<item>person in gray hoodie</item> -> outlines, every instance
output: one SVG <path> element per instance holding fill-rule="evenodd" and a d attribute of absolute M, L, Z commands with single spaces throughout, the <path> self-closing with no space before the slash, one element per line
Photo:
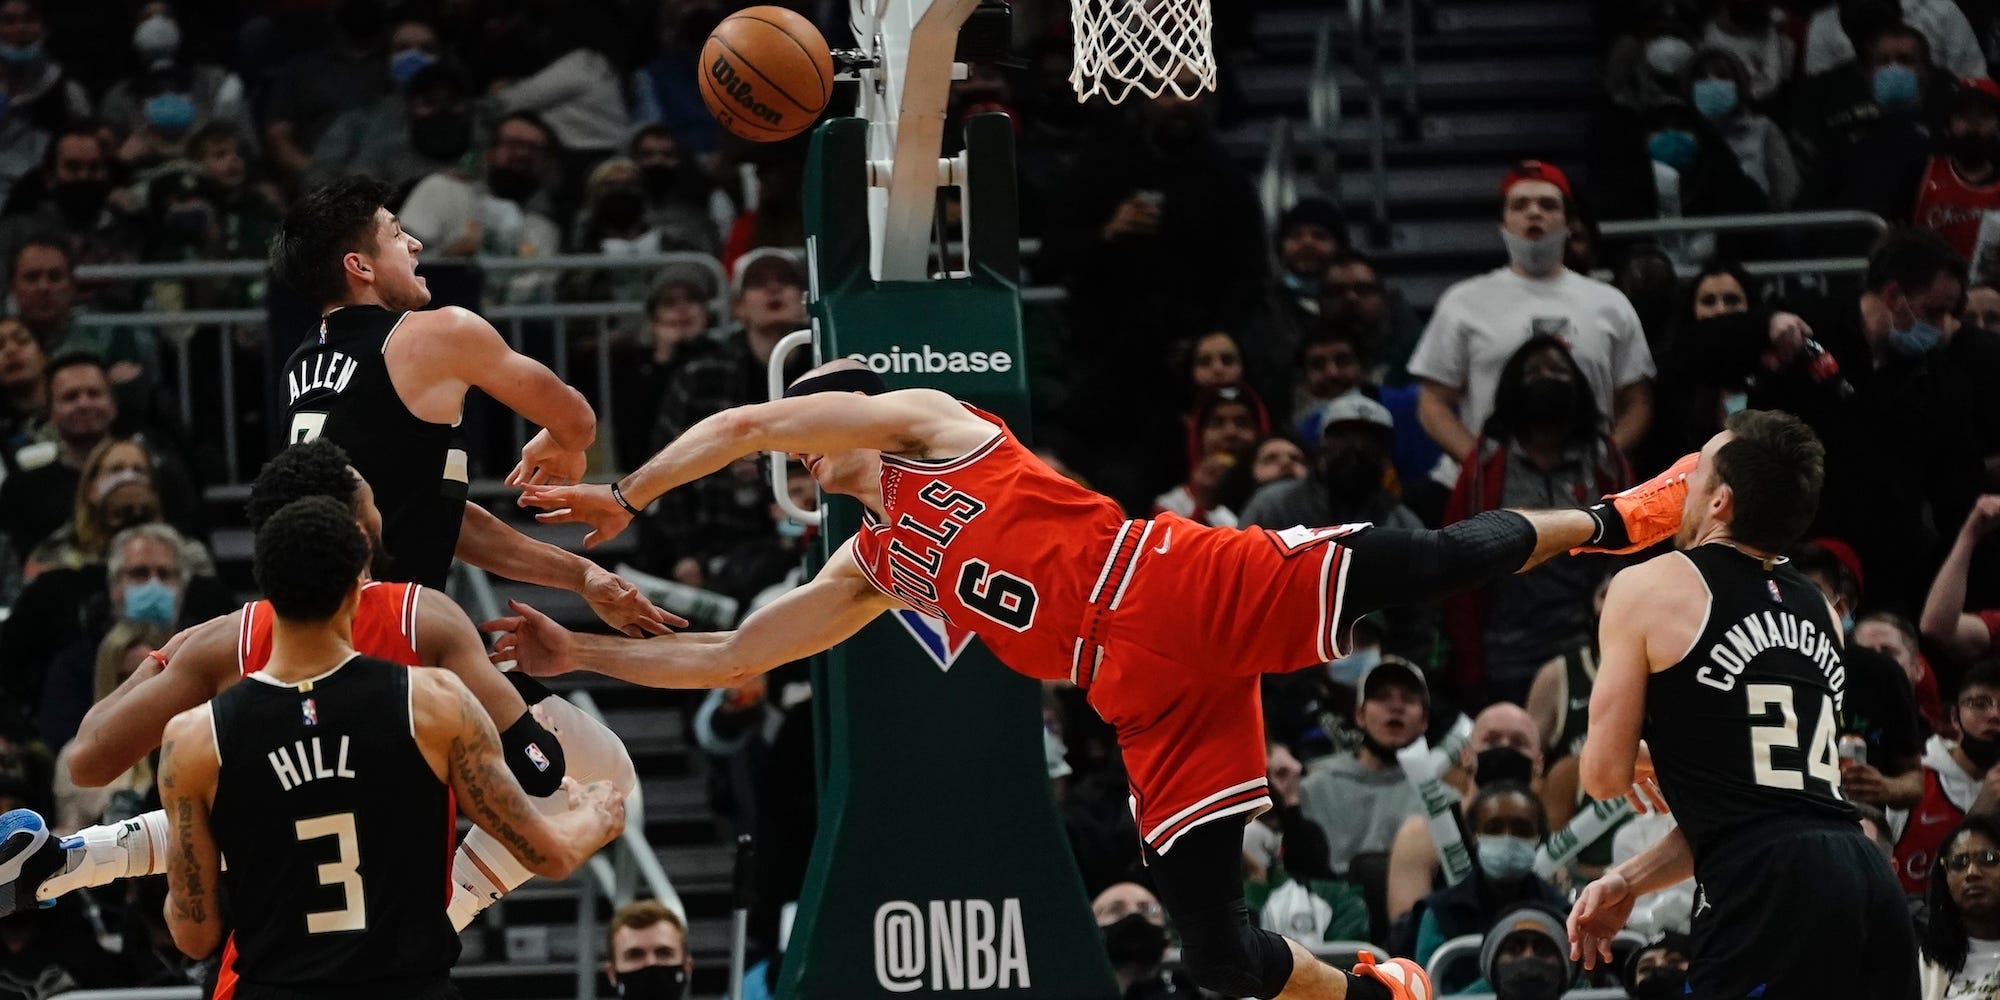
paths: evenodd
<path fill-rule="evenodd" d="M 1360 745 L 1349 751 L 1313 762 L 1301 786 L 1300 809 L 1303 817 L 1319 826 L 1326 838 L 1329 869 L 1344 876 L 1352 859 L 1358 854 L 1387 851 L 1406 818 L 1423 813 L 1422 803 L 1397 761 L 1395 753 L 1414 742 L 1428 728 L 1429 692 L 1422 672 L 1400 657 L 1385 657 L 1361 676 L 1354 718 L 1362 737 Z"/>

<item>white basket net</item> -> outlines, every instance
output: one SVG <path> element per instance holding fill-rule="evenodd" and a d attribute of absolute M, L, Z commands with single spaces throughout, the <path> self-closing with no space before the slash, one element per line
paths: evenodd
<path fill-rule="evenodd" d="M 1071 81 L 1080 102 L 1100 94 L 1116 105 L 1136 89 L 1151 99 L 1170 89 L 1186 100 L 1214 87 L 1216 70 L 1211 41 L 1212 23 L 1210 0 L 1073 0 L 1074 58 Z"/>

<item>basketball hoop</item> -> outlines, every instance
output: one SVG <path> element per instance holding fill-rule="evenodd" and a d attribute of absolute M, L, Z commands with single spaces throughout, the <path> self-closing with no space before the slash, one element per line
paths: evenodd
<path fill-rule="evenodd" d="M 1152 99 L 1169 89 L 1184 99 L 1194 99 L 1200 92 L 1214 89 L 1216 69 L 1211 42 L 1212 18 L 1210 0 L 1073 0 L 1074 58 L 1071 81 L 1080 102 L 1100 94 L 1114 104 L 1120 103 L 1135 89 Z"/>

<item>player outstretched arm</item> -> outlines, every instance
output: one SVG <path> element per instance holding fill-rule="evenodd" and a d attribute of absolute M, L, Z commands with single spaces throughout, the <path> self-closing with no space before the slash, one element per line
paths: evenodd
<path fill-rule="evenodd" d="M 133 675 L 87 713 L 71 743 L 70 760 L 71 780 L 81 787 L 100 787 L 118 778 L 159 745 L 169 722 L 179 713 L 202 704 L 238 679 L 236 645 L 243 615 L 240 610 L 192 627 L 173 638 L 161 652 L 169 664 L 164 667 L 158 658 L 148 656 Z"/>
<path fill-rule="evenodd" d="M 178 714 L 167 724 L 159 768 L 158 787 L 169 828 L 168 896 L 164 913 L 177 948 L 193 959 L 205 958 L 220 945 L 224 932 L 218 897 L 221 858 L 208 820 L 219 768 L 208 704 L 201 704 Z"/>
<path fill-rule="evenodd" d="M 1697 622 L 1703 618 L 1703 609 L 1689 606 L 1693 597 L 1707 593 L 1691 563 L 1679 555 L 1667 555 L 1627 569 L 1614 577 L 1607 591 L 1600 626 L 1599 668 L 1591 695 L 1589 725 L 1580 763 L 1581 783 L 1586 794 L 1603 801 L 1626 794 L 1633 785 L 1652 663 L 1676 663 L 1696 636 L 1678 621 Z"/>
<path fill-rule="evenodd" d="M 547 676 L 579 668 L 645 686 L 668 688 L 732 687 L 783 664 L 821 652 L 852 636 L 882 612 L 901 604 L 871 585 L 853 558 L 851 540 L 843 545 L 813 579 L 753 613 L 735 631 L 673 635 L 636 642 L 615 637 L 572 634 L 533 608 L 512 601 L 516 616 L 482 624 L 482 630 L 506 632 L 495 644 L 494 661 L 514 660 L 530 675 Z"/>
<path fill-rule="evenodd" d="M 583 452 L 595 441 L 596 419 L 584 397 L 538 361 L 515 352 L 487 320 L 464 308 L 449 307 L 412 314 L 404 321 L 413 335 L 392 337 L 384 351 L 392 370 L 409 376 L 397 381 L 399 395 L 405 385 L 422 388 L 417 398 L 404 398 L 404 403 L 418 418 L 443 423 L 458 419 L 467 387 L 477 387 L 527 420 L 543 428 L 523 449 L 522 461 L 508 478 L 509 484 L 576 482 L 587 467 Z"/>
<path fill-rule="evenodd" d="M 1637 899 L 1694 876 L 1692 850 L 1680 828 L 1676 827 L 1657 843 L 1610 870 L 1587 886 L 1572 910 L 1568 923 L 1572 960 L 1581 960 L 1585 969 L 1592 969 L 1599 962 L 1613 961 L 1612 940 L 1626 925 Z"/>
<path fill-rule="evenodd" d="M 871 395 L 843 392 L 825 392 L 730 408 L 700 421 L 615 486 L 626 502 L 639 509 L 675 488 L 724 468 L 740 457 L 766 451 L 819 454 L 860 448 L 916 457 L 954 456 L 973 450 L 991 437 L 996 428 L 965 409 L 956 399 L 935 389 L 907 389 Z M 594 529 L 584 541 L 588 548 L 621 534 L 633 516 L 614 497 L 610 485 L 531 487 L 523 492 L 520 505 L 545 508 L 537 518 L 547 523 L 587 523 Z"/>
<path fill-rule="evenodd" d="M 687 621 L 654 605 L 633 584 L 577 554 L 522 534 L 476 503 L 467 502 L 455 555 L 467 562 L 507 579 L 574 592 L 583 598 L 603 621 L 626 635 L 664 634 L 671 628 L 687 626 Z"/>
<path fill-rule="evenodd" d="M 624 801 L 602 780 L 583 787 L 567 778 L 562 786 L 570 807 L 564 812 L 546 816 L 536 810 L 503 761 L 498 734 L 478 702 L 454 674 L 430 668 L 413 668 L 410 675 L 417 741 L 428 760 L 451 785 L 460 807 L 473 822 L 499 840 L 528 871 L 550 878 L 564 878 L 624 828 Z"/>

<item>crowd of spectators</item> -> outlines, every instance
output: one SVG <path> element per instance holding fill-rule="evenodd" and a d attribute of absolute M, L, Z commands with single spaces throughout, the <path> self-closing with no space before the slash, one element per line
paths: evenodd
<path fill-rule="evenodd" d="M 1079 108 L 1070 97 L 1062 20 L 1021 2 L 1021 67 L 978 67 L 954 86 L 948 142 L 965 114 L 1002 109 L 1017 123 L 1023 232 L 1044 240 L 1031 277 L 1067 290 L 1032 382 L 1038 455 L 1127 507 L 1245 528 L 1352 522 L 1434 527 L 1498 507 L 1568 506 L 1632 484 L 1700 445 L 1740 408 L 1784 408 L 1807 420 L 1828 446 L 1828 484 L 1809 542 L 1792 555 L 1842 616 L 1849 682 L 1839 730 L 1867 747 L 1842 773 L 1923 924 L 1927 997 L 2000 988 L 2000 831 L 2000 562 L 1989 542 L 2000 512 L 2000 294 L 1999 12 L 1976 0 L 1653 0 L 1601 7 L 1604 77 L 1584 174 L 1536 160 L 1493 163 L 1494 266 L 1419 309 L 1391 255 L 1371 256 L 1334 202 L 1306 196 L 1267 221 L 1250 178 L 1218 137 L 1228 95 Z M 694 87 L 698 44 L 732 3 L 715 0 L 56 4 L 0 0 L 0 241 L 8 303 L 0 326 L 0 741 L 0 805 L 34 805 L 66 829 L 143 809 L 153 780 L 143 765 L 102 790 L 68 783 L 60 754 L 82 714 L 173 629 L 231 609 L 238 596 L 216 568 L 203 492 L 226 464 L 211 436 L 193 432 L 216 386 L 173 363 L 194 329 L 92 322 L 92 313 L 259 307 L 283 292 L 252 276 L 92 283 L 80 266 L 256 259 L 291 199 L 328 175 L 363 171 L 388 180 L 442 301 L 514 305 L 569 300 L 644 303 L 638 318 L 582 331 L 530 326 L 525 347 L 583 370 L 600 345 L 612 358 L 600 468 L 630 468 L 709 413 L 762 398 L 774 344 L 806 321 L 799 143 L 745 146 L 720 133 Z M 1603 585 L 1626 560 L 1561 557 L 1530 573 L 1435 605 L 1390 608 L 1358 625 L 1349 655 L 1265 682 L 1273 810 L 1245 827 L 1245 875 L 1260 920 L 1323 943 L 1355 939 L 1422 960 L 1484 934 L 1442 986 L 1534 1000 L 1586 978 L 1646 997 L 1680 995 L 1693 889 L 1668 889 L 1637 907 L 1624 963 L 1588 978 L 1569 962 L 1560 922 L 1577 887 L 1670 830 L 1671 816 L 1626 819 L 1549 866 L 1537 860 L 1572 821 L 1601 809 L 1577 789 Z M 777 953 L 778 906 L 797 894 L 813 829 L 811 686 L 798 664 L 701 702 L 693 722 L 719 812 L 765 844 L 753 938 Z M 1114 738 L 1074 691 L 1057 685 L 1045 697 L 1050 777 L 1125 996 L 1181 995 L 1170 922 L 1146 886 Z M 742 462 L 667 496 L 639 521 L 633 566 L 753 610 L 795 583 L 811 531 L 782 516 L 754 463 Z M 157 879 L 1 922 L 0 992 L 184 981 L 159 916 Z M 1763 283 L 1739 259 L 1828 254 L 1793 232 L 1699 234 L 1615 247 L 1595 238 L 1591 219 L 1859 208 L 1891 223 L 1857 278 Z M 686 978 L 686 929 L 673 913 L 637 910 L 612 923 L 607 977 Z M 474 276 L 466 260 L 678 252 L 716 258 L 635 271 L 509 270 Z M 233 341 L 253 430 L 265 374 L 303 332 L 272 329 Z M 1442 822 L 1428 814 L 1406 748 L 1456 734 L 1436 782 L 1458 806 Z M 1453 827 L 1470 869 L 1441 860 Z M 251 462 L 269 452 L 261 431 L 242 446 Z M 841 46 L 844 17 L 820 25 Z"/>

